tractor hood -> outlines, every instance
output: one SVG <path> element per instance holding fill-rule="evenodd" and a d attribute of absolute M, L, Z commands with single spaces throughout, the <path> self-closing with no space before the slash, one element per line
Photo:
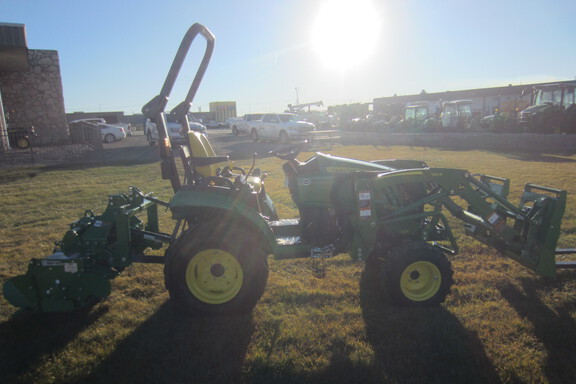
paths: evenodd
<path fill-rule="evenodd" d="M 426 168 L 426 162 L 414 160 L 387 160 L 365 161 L 353 159 L 334 156 L 318 152 L 316 155 L 298 166 L 298 172 L 300 175 L 313 174 L 318 174 L 319 170 L 321 174 L 342 174 L 358 172 L 378 172 L 383 173 L 390 172 L 401 169 Z"/>
<path fill-rule="evenodd" d="M 540 112 L 545 109 L 550 107 L 553 104 L 549 103 L 544 103 L 546 104 L 543 104 L 531 106 L 527 108 L 520 112 L 520 114 L 525 115 L 529 115 Z"/>

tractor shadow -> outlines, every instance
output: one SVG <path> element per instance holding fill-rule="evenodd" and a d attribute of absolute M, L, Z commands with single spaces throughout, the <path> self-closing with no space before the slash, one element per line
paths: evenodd
<path fill-rule="evenodd" d="M 17 313 L 9 320 L 0 324 L 0 376 L 4 383 L 15 382 L 18 376 L 27 372 L 31 367 L 64 347 L 78 336 L 84 330 L 93 324 L 109 310 L 106 306 L 102 306 L 92 312 L 88 309 L 73 313 L 59 314 L 49 314 L 35 315 L 27 313 Z"/>
<path fill-rule="evenodd" d="M 553 153 L 533 151 L 510 151 L 490 150 L 471 148 L 467 149 L 444 147 L 438 147 L 437 150 L 445 152 L 459 152 L 464 153 L 472 150 L 476 150 L 504 157 L 509 159 L 527 162 L 557 163 L 574 163 L 576 160 L 569 158 L 574 155 L 576 151 L 568 152 L 564 151 L 560 151 Z"/>
<path fill-rule="evenodd" d="M 544 280 L 538 280 L 522 279 L 520 288 L 509 283 L 499 288 L 500 292 L 519 316 L 531 322 L 534 328 L 533 333 L 543 345 L 548 354 L 543 369 L 549 381 L 555 383 L 573 382 L 576 376 L 576 322 L 572 316 L 576 307 L 576 299 L 563 303 L 559 306 L 553 308 L 542 301 L 539 297 L 538 291 L 550 290 L 550 284 Z M 559 275 L 555 288 L 562 292 L 563 287 L 562 278 L 565 277 L 566 282 L 572 281 L 576 275 L 573 271 L 566 271 L 567 273 Z"/>
<path fill-rule="evenodd" d="M 367 331 L 367 337 L 376 355 L 376 364 L 381 372 L 393 382 L 406 383 L 500 383 L 501 380 L 479 337 L 465 328 L 456 317 L 442 307 L 420 308 L 402 308 L 394 307 L 374 289 L 377 283 L 375 273 L 369 270 L 374 268 L 367 268 L 362 275 L 360 289 L 361 308 Z"/>
<path fill-rule="evenodd" d="M 89 375 L 80 379 L 75 383 L 129 383 L 140 382 L 145 377 L 147 383 L 235 383 L 241 381 L 242 367 L 254 327 L 251 314 L 234 316 L 191 316 L 178 309 L 170 299 L 156 312 L 120 343 L 112 353 Z"/>
<path fill-rule="evenodd" d="M 565 157 L 567 156 L 571 156 L 575 153 L 567 153 L 549 154 L 534 152 L 491 152 L 515 160 L 527 162 L 557 163 L 572 163 L 576 162 L 576 160 Z"/>

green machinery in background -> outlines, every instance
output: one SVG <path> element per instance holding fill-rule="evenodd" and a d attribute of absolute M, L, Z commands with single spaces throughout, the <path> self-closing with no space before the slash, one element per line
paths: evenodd
<path fill-rule="evenodd" d="M 453 282 L 451 265 L 447 255 L 457 254 L 458 248 L 445 212 L 464 222 L 467 234 L 543 276 L 553 276 L 558 268 L 576 267 L 574 263 L 557 263 L 556 254 L 576 251 L 556 249 L 566 202 L 566 191 L 527 184 L 518 205 L 508 202 L 509 180 L 485 175 L 473 175 L 464 170 L 429 167 L 421 161 L 406 160 L 361 161 L 317 153 L 304 162 L 297 159 L 304 143 L 284 147 L 274 154 L 285 161 L 283 167 L 291 195 L 301 215 L 295 219 L 279 219 L 272 201 L 266 192 L 263 174 L 255 167 L 256 157 L 249 170 L 236 167 L 225 157 L 216 156 L 207 138 L 202 134 L 188 131 L 188 113 L 213 51 L 214 37 L 204 26 L 195 23 L 184 37 L 160 93 L 142 108 L 144 115 L 156 123 L 159 134 L 162 178 L 170 181 L 175 194 L 169 202 L 163 202 L 132 186 L 126 194 L 110 195 L 107 209 L 100 215 L 88 210 L 69 229 L 49 257 L 31 260 L 26 274 L 9 279 L 4 285 L 4 296 L 13 306 L 39 313 L 74 311 L 111 295 L 111 280 L 134 262 L 151 262 L 164 264 L 165 283 L 172 299 L 188 310 L 205 313 L 238 313 L 251 311 L 264 291 L 268 275 L 268 254 L 279 258 L 312 257 L 320 270 L 325 257 L 347 252 L 353 259 L 366 262 L 366 268 L 377 268 L 379 286 L 396 304 L 416 306 L 437 305 L 444 301 Z M 165 110 L 169 96 L 189 48 L 198 34 L 208 41 L 204 56 L 185 100 L 170 112 L 188 134 L 188 144 L 172 149 L 167 132 Z M 172 233 L 160 233 L 158 222 L 158 205 L 169 208 L 175 223 Z M 163 256 L 147 255 L 149 250 L 165 249 Z M 181 161 L 184 169 L 179 173 L 175 161 Z"/>

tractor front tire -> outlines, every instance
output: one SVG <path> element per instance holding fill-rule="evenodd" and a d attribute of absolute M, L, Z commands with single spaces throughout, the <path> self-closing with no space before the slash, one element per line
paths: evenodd
<path fill-rule="evenodd" d="M 384 261 L 381 265 L 381 281 L 384 289 L 395 304 L 414 307 L 433 306 L 441 304 L 448 294 L 453 283 L 453 273 L 450 262 L 442 251 L 432 245 L 421 242 L 404 242 L 390 249 Z"/>
<path fill-rule="evenodd" d="M 246 313 L 252 310 L 264 292 L 268 275 L 267 255 L 250 233 L 240 228 L 233 232 L 219 233 L 210 227 L 203 230 L 186 231 L 169 250 L 164 269 L 166 285 L 171 297 L 186 310 L 192 313 L 215 314 L 235 314 Z"/>

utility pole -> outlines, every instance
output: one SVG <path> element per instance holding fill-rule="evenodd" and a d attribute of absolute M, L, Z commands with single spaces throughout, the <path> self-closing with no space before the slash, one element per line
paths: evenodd
<path fill-rule="evenodd" d="M 297 87 L 295 87 L 296 95 L 296 103 L 297 105 L 301 104 L 299 102 L 299 88 Z"/>

